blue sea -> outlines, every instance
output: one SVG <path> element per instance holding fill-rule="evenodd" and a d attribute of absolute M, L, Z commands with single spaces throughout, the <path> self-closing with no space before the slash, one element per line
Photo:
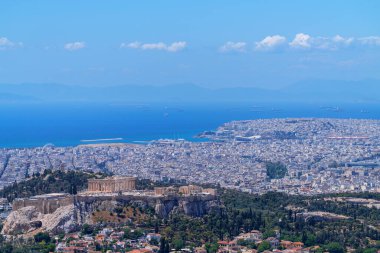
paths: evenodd
<path fill-rule="evenodd" d="M 1 105 L 0 112 L 0 148 L 31 147 L 42 146 L 49 143 L 59 146 L 75 146 L 81 144 L 98 143 L 103 141 L 93 142 L 84 142 L 81 140 L 111 139 L 118 138 L 116 142 L 138 143 L 142 141 L 147 141 L 165 138 L 174 139 L 182 138 L 191 141 L 203 141 L 193 137 L 198 133 L 208 130 L 213 130 L 227 121 L 267 118 L 307 117 L 340 118 L 359 118 L 380 119 L 380 105 L 365 104 L 332 105 L 310 104 L 287 104 L 201 105 L 81 105 Z"/>

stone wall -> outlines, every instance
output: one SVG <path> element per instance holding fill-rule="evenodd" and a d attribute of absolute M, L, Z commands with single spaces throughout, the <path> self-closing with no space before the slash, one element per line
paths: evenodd
<path fill-rule="evenodd" d="M 177 192 L 176 188 L 172 187 L 155 187 L 154 189 L 154 193 L 156 196 L 165 195 L 172 195 L 177 193 Z"/>
<path fill-rule="evenodd" d="M 187 186 L 183 186 L 179 187 L 179 193 L 181 193 L 185 195 L 197 194 L 202 193 L 203 190 L 202 187 L 194 185 L 189 185 Z"/>
<path fill-rule="evenodd" d="M 154 189 L 154 193 L 156 196 L 167 195 L 173 195 L 178 194 L 187 196 L 190 195 L 200 195 L 204 194 L 215 195 L 217 194 L 216 189 L 210 188 L 203 188 L 199 186 L 193 185 L 190 185 L 186 186 L 182 186 L 178 188 L 172 187 L 173 186 L 167 187 L 155 187 Z"/>
<path fill-rule="evenodd" d="M 40 195 L 29 198 L 19 199 L 14 200 L 12 204 L 12 208 L 14 211 L 19 210 L 19 209 L 24 207 L 31 206 L 35 207 L 39 212 L 44 214 L 48 214 L 52 213 L 60 207 L 65 206 L 72 204 L 73 204 L 74 201 L 73 196 L 66 194 L 48 194 L 44 195 Z"/>

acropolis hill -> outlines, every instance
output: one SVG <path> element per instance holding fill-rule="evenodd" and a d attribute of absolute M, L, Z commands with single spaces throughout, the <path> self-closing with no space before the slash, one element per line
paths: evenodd
<path fill-rule="evenodd" d="M 88 179 L 88 189 L 75 195 L 71 195 L 63 193 L 55 193 L 35 196 L 28 198 L 18 199 L 14 200 L 12 204 L 13 210 L 4 224 L 2 234 L 12 234 L 21 232 L 25 233 L 37 230 L 51 231 L 52 233 L 73 231 L 78 229 L 81 224 L 94 224 L 91 215 L 96 212 L 103 211 L 112 212 L 116 207 L 125 206 L 135 206 L 144 209 L 149 208 L 154 209 L 155 215 L 162 218 L 167 217 L 172 211 L 181 212 L 190 216 L 202 216 L 207 213 L 213 208 L 219 208 L 220 204 L 216 194 L 215 189 L 205 189 L 199 186 L 192 185 L 177 187 L 156 187 L 153 191 L 145 190 L 136 190 L 136 178 L 132 177 L 110 177 L 102 179 Z"/>

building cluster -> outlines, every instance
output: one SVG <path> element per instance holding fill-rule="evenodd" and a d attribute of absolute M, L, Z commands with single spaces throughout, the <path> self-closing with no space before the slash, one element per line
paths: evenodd
<path fill-rule="evenodd" d="M 155 233 L 142 233 L 138 238 L 130 239 L 126 232 L 134 234 L 136 230 L 125 227 L 110 228 L 105 228 L 92 234 L 83 234 L 79 232 L 75 233 L 67 234 L 62 239 L 56 238 L 56 248 L 55 252 L 68 253 L 84 253 L 107 252 L 120 252 L 143 253 L 156 253 L 159 249 L 158 245 L 162 235 Z M 109 249 L 106 251 L 101 249 Z"/>
<path fill-rule="evenodd" d="M 380 120 L 338 119 L 260 119 L 262 120 L 235 121 L 224 124 L 216 130 L 205 132 L 198 136 L 208 138 L 205 142 L 189 142 L 182 140 L 157 140 L 145 145 L 130 144 L 106 145 L 83 145 L 75 147 L 55 147 L 50 145 L 36 148 L 0 149 L 0 188 L 38 173 L 42 173 L 45 169 L 84 170 L 111 172 L 117 175 L 127 175 L 159 181 L 172 179 L 200 184 L 212 184 L 254 193 L 263 193 L 269 191 L 278 191 L 294 194 L 314 194 L 338 192 L 378 191 L 380 187 Z M 280 162 L 287 166 L 288 172 L 284 178 L 268 180 L 266 170 L 266 162 Z"/>
<path fill-rule="evenodd" d="M 107 248 L 111 252 L 149 253 L 159 253 L 160 246 L 161 234 L 147 231 L 141 232 L 140 236 L 131 240 L 128 235 L 135 233 L 134 229 L 124 227 L 108 228 L 108 227 L 91 234 L 84 234 L 80 232 L 65 235 L 62 239 L 56 238 L 56 252 L 69 253 L 73 252 L 88 253 L 103 252 L 102 249 Z M 234 238 L 230 241 L 218 241 L 218 253 L 258 253 L 257 249 L 264 241 L 269 246 L 265 252 L 292 253 L 307 253 L 316 251 L 319 246 L 311 247 L 305 247 L 302 242 L 296 242 L 285 240 L 281 240 L 278 231 L 274 237 L 263 238 L 263 234 L 257 230 L 246 233 L 242 233 Z M 207 253 L 206 246 L 202 245 L 201 247 L 176 249 L 170 249 L 170 252 L 177 253 Z"/>
<path fill-rule="evenodd" d="M 310 247 L 305 247 L 303 242 L 296 242 L 285 240 L 280 240 L 280 233 L 276 230 L 276 235 L 272 237 L 263 238 L 263 234 L 257 230 L 253 230 L 247 233 L 242 233 L 230 241 L 218 241 L 219 246 L 218 253 L 257 253 L 259 247 L 263 242 L 267 242 L 268 248 L 262 252 L 294 253 L 304 253 L 315 252 L 318 246 Z"/>

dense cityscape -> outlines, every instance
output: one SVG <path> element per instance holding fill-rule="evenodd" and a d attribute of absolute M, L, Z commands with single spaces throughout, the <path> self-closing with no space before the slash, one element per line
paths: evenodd
<path fill-rule="evenodd" d="M 112 0 L 73 1 L 22 0 L 18 1 L 1 1 L 0 22 L 0 253 L 380 253 L 380 1 L 335 0 L 177 1 Z"/>
<path fill-rule="evenodd" d="M 268 119 L 245 121 L 236 121 L 223 124 L 217 130 L 200 133 L 198 137 L 205 137 L 207 141 L 197 142 L 190 142 L 183 140 L 160 140 L 152 141 L 148 144 L 105 144 L 83 145 L 75 147 L 55 147 L 51 145 L 34 148 L 0 149 L 0 188 L 21 180 L 48 169 L 99 171 L 119 175 L 129 175 L 159 181 L 171 179 L 191 183 L 220 185 L 225 188 L 231 188 L 252 193 L 263 193 L 269 191 L 278 191 L 293 194 L 303 194 L 310 195 L 324 193 L 343 192 L 380 191 L 380 172 L 379 168 L 380 150 L 380 120 L 340 119 L 310 119 Z M 278 163 L 286 166 L 287 172 L 282 178 L 268 178 L 266 167 L 270 163 Z"/>

